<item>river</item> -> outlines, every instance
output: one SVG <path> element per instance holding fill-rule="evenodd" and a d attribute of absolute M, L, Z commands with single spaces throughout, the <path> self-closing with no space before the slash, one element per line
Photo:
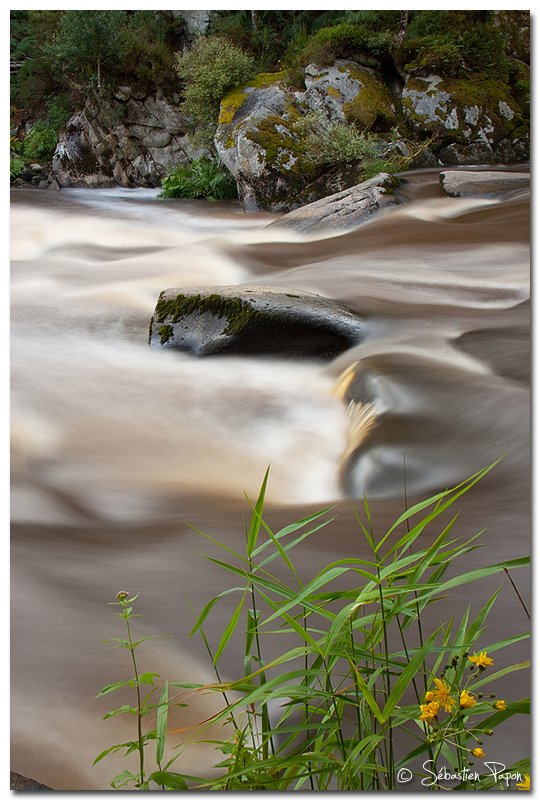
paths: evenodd
<path fill-rule="evenodd" d="M 141 666 L 171 680 L 212 681 L 213 673 L 201 638 L 187 639 L 194 621 L 185 594 L 196 609 L 231 584 L 226 574 L 200 556 L 216 550 L 194 527 L 232 547 L 242 547 L 246 492 L 254 500 L 268 464 L 267 522 L 277 528 L 325 505 L 336 505 L 337 519 L 302 545 L 299 569 L 306 580 L 332 560 L 363 553 L 365 545 L 351 506 L 369 497 L 376 531 L 381 532 L 403 511 L 404 462 L 409 503 L 456 483 L 504 456 L 501 462 L 460 503 L 459 534 L 465 536 L 486 528 L 482 545 L 461 569 L 527 555 L 530 547 L 529 348 L 529 194 L 520 192 L 503 200 L 457 199 L 444 196 L 434 169 L 408 172 L 401 203 L 342 235 L 303 238 L 267 225 L 279 215 L 243 213 L 236 203 L 157 200 L 155 190 L 11 190 L 12 543 L 11 548 L 12 637 L 11 662 L 12 769 L 59 790 L 99 790 L 129 764 L 116 756 L 91 765 L 99 751 L 135 735 L 130 715 L 101 720 L 115 706 L 116 694 L 93 700 L 103 685 L 131 677 L 124 653 L 100 642 L 123 633 L 108 605 L 120 589 L 139 593 L 137 633 L 170 635 L 140 645 Z M 147 329 L 159 292 L 170 287 L 249 283 L 309 291 L 344 303 L 365 316 L 367 338 L 329 363 L 256 357 L 194 358 L 186 354 L 148 349 Z M 465 587 L 437 605 L 431 619 L 444 621 L 470 604 L 476 613 L 498 585 L 502 588 L 482 642 L 496 641 L 527 629 L 527 619 L 507 578 L 499 575 Z M 489 740 L 489 758 L 509 764 L 529 754 L 530 727 L 515 716 Z M 529 696 L 529 673 L 524 669 L 499 683 L 507 701 Z M 214 753 L 209 745 L 196 745 L 177 768 L 207 770 Z M 236 601 L 223 599 L 208 621 L 208 636 L 214 644 Z M 223 654 L 222 674 L 229 679 L 242 673 L 242 656 L 232 642 Z M 179 727 L 198 720 L 215 708 L 209 697 L 178 713 Z M 526 659 L 526 645 L 497 651 L 497 668 Z M 347 413 L 346 384 L 369 412 L 360 421 Z M 512 575 L 528 603 L 528 573 L 521 569 Z"/>

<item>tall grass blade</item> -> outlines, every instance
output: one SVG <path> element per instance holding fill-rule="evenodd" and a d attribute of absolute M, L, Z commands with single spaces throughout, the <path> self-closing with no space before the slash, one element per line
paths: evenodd
<path fill-rule="evenodd" d="M 254 510 L 252 517 L 247 543 L 247 556 L 250 558 L 255 547 L 259 531 L 267 484 L 270 467 L 268 467 L 265 474 L 258 498 Z"/>
<path fill-rule="evenodd" d="M 235 629 L 246 597 L 247 589 L 242 598 L 225 629 L 213 659 L 213 664 L 216 665 L 224 649 Z"/>

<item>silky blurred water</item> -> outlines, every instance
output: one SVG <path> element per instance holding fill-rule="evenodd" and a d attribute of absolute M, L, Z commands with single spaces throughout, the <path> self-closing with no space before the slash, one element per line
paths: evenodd
<path fill-rule="evenodd" d="M 379 531 L 403 511 L 404 465 L 409 503 L 460 481 L 503 456 L 502 462 L 461 502 L 460 536 L 488 527 L 473 565 L 526 555 L 529 548 L 529 194 L 520 192 L 501 201 L 444 197 L 435 171 L 408 172 L 401 204 L 342 235 L 302 237 L 268 226 L 278 215 L 245 215 L 237 204 L 157 200 L 155 190 L 13 190 L 11 215 L 12 389 L 12 769 L 61 790 L 105 789 L 126 761 L 91 763 L 100 750 L 134 735 L 125 716 L 101 721 L 115 703 L 92 699 L 103 685 L 121 679 L 128 666 L 119 653 L 99 643 L 109 635 L 120 635 L 107 604 L 121 588 L 140 593 L 141 631 L 172 635 L 147 644 L 142 665 L 172 680 L 211 680 L 214 676 L 201 640 L 187 639 L 192 624 L 186 591 L 196 609 L 229 583 L 226 576 L 196 553 L 211 553 L 211 544 L 185 522 L 231 546 L 240 546 L 244 535 L 242 517 L 250 511 L 243 492 L 254 498 L 269 463 L 268 520 L 283 525 L 322 505 L 336 504 L 338 519 L 302 547 L 300 569 L 307 579 L 331 560 L 362 552 L 363 542 L 350 505 L 368 495 Z M 250 357 L 193 359 L 190 355 L 148 349 L 148 324 L 159 293 L 168 287 L 253 284 L 306 290 L 343 302 L 366 318 L 367 339 L 329 363 Z M 526 628 L 526 618 L 510 586 L 498 579 L 472 585 L 434 611 L 434 621 L 471 603 L 478 612 L 493 586 L 503 585 L 487 636 L 498 639 Z M 512 722 L 489 745 L 510 763 L 526 754 L 530 735 L 521 722 Z M 231 607 L 225 600 L 209 622 L 209 636 L 216 639 Z M 520 672 L 507 685 L 513 700 L 528 695 L 527 672 Z M 185 758 L 203 769 L 214 753 L 200 744 Z M 242 665 L 233 645 L 225 652 L 223 670 L 232 676 Z M 208 700 L 184 712 L 180 725 L 209 713 Z M 498 665 L 526 658 L 525 646 L 500 655 Z M 522 569 L 514 578 L 527 595 L 527 576 Z"/>

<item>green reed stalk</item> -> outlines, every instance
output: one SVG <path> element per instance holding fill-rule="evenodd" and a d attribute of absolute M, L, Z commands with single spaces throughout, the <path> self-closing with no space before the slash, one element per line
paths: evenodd
<path fill-rule="evenodd" d="M 139 770 L 140 774 L 139 783 L 142 784 L 144 777 L 144 746 L 142 730 L 142 716 L 141 698 L 139 678 L 135 655 L 135 648 L 133 644 L 129 622 L 130 614 L 127 608 L 127 598 L 120 594 L 118 598 L 124 609 L 124 616 L 126 620 L 127 633 L 129 645 L 129 649 L 131 656 L 135 677 L 135 684 L 137 696 L 137 724 L 138 736 L 139 758 Z"/>

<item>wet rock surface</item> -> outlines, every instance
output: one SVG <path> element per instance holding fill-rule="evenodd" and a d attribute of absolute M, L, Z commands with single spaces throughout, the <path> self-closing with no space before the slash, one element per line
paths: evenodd
<path fill-rule="evenodd" d="M 530 189 L 530 173 L 512 172 L 484 171 L 478 172 L 462 170 L 440 172 L 440 180 L 445 193 L 454 197 L 469 197 L 502 198 L 506 197 L 511 193 L 522 190 Z"/>
<path fill-rule="evenodd" d="M 23 776 L 15 772 L 10 772 L 10 789 L 19 791 L 38 790 L 52 790 L 50 787 Z"/>
<path fill-rule="evenodd" d="M 363 222 L 380 209 L 398 203 L 394 190 L 400 181 L 387 173 L 379 173 L 378 175 L 351 188 L 314 202 L 288 213 L 273 223 L 268 227 L 286 228 L 304 234 L 326 233 L 333 230 L 337 231 L 353 227 Z"/>
<path fill-rule="evenodd" d="M 161 293 L 150 324 L 149 343 L 151 347 L 186 351 L 197 356 L 225 354 L 268 355 L 290 358 L 327 358 L 334 357 L 362 339 L 364 328 L 362 318 L 348 307 L 319 295 L 287 289 L 251 286 L 236 287 L 224 286 L 172 288 Z"/>

